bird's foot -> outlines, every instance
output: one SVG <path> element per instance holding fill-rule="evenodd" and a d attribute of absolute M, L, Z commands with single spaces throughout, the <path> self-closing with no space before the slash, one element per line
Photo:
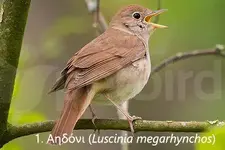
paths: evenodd
<path fill-rule="evenodd" d="M 91 106 L 90 104 L 89 106 L 92 116 L 92 120 L 91 118 L 92 124 L 93 124 L 95 128 L 93 134 L 95 134 L 97 130 L 99 136 L 100 132 L 100 129 L 98 129 L 95 123 L 96 119 L 98 119 L 96 114 L 94 112 L 92 107 Z"/>
<path fill-rule="evenodd" d="M 97 133 L 99 136 L 100 134 L 100 129 L 98 129 L 98 128 L 95 123 L 95 122 L 97 118 L 96 114 L 95 116 L 92 116 L 92 120 L 91 118 L 92 124 L 93 124 L 95 128 L 93 134 L 95 134 L 97 130 Z"/>
<path fill-rule="evenodd" d="M 128 118 L 127 118 L 130 128 L 132 134 L 134 135 L 134 131 L 135 133 L 134 128 L 134 124 L 133 126 L 134 121 L 143 119 L 141 117 L 133 116 L 128 116 Z"/>
<path fill-rule="evenodd" d="M 133 116 L 130 116 L 127 110 L 123 110 L 123 108 L 122 108 L 112 100 L 111 99 L 108 95 L 105 95 L 108 100 L 112 102 L 111 103 L 115 106 L 116 106 L 117 109 L 127 118 L 130 128 L 131 131 L 134 136 L 134 128 L 133 123 L 135 120 L 139 120 L 143 118 L 139 117 Z"/>
<path fill-rule="evenodd" d="M 142 118 L 137 116 L 133 116 L 135 115 L 131 116 L 129 117 L 131 117 L 133 121 L 140 120 L 142 120 Z"/>
<path fill-rule="evenodd" d="M 95 122 L 97 118 L 97 116 L 96 115 L 92 115 L 92 119 L 91 120 L 93 125 L 94 125 L 96 131 L 97 127 L 96 125 Z"/>

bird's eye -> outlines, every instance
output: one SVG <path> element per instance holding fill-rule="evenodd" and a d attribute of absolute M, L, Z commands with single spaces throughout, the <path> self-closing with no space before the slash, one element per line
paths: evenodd
<path fill-rule="evenodd" d="M 139 12 L 134 12 L 132 16 L 136 19 L 139 19 L 141 16 Z"/>

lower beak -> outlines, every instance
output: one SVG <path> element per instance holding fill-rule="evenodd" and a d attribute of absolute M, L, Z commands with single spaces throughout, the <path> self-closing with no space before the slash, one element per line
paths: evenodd
<path fill-rule="evenodd" d="M 146 22 L 151 25 L 155 28 L 169 28 L 167 26 L 154 23 L 151 22 L 151 18 L 159 15 L 165 12 L 166 11 L 168 10 L 166 9 L 162 9 L 160 10 L 154 11 L 150 14 L 148 15 L 144 18 L 145 22 Z"/>

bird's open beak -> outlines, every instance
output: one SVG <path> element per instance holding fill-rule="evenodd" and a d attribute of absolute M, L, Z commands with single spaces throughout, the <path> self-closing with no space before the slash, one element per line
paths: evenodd
<path fill-rule="evenodd" d="M 148 15 L 144 18 L 145 22 L 146 22 L 151 25 L 155 28 L 169 28 L 167 26 L 154 23 L 151 22 L 151 18 L 159 15 L 165 12 L 166 11 L 168 10 L 166 9 L 162 9 L 160 10 L 154 11 L 150 14 Z"/>

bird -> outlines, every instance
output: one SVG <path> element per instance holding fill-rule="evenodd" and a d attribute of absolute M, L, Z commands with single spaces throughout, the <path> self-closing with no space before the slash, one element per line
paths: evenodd
<path fill-rule="evenodd" d="M 61 137 L 65 134 L 71 134 L 77 122 L 82 116 L 86 109 L 93 103 L 109 105 L 113 105 L 127 117 L 131 132 L 134 132 L 133 121 L 141 118 L 134 116 L 132 116 L 126 111 L 121 108 L 120 104 L 133 98 L 142 91 L 142 90 L 147 83 L 149 79 L 151 71 L 151 65 L 149 47 L 149 39 L 153 32 L 158 28 L 167 28 L 167 26 L 158 24 L 152 22 L 152 17 L 159 15 L 167 10 L 165 9 L 155 10 L 155 11 L 137 4 L 132 4 L 122 8 L 113 16 L 111 21 L 107 30 L 75 53 L 67 63 L 65 68 L 61 72 L 61 74 L 52 88 L 51 87 L 50 93 L 63 89 L 65 92 L 63 109 L 60 117 L 56 122 L 51 132 L 52 137 Z"/>

